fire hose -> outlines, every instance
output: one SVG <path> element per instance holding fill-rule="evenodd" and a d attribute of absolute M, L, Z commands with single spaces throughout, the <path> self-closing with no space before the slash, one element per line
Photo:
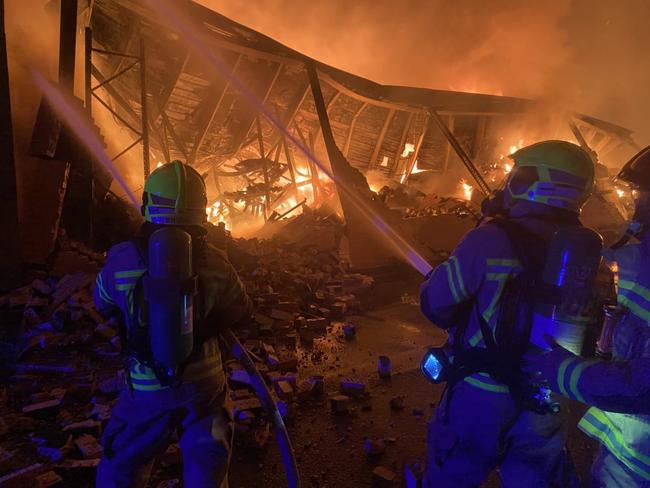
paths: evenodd
<path fill-rule="evenodd" d="M 272 423 L 281 455 L 287 479 L 287 484 L 289 488 L 300 488 L 300 478 L 294 454 L 287 430 L 281 415 L 267 387 L 265 382 L 245 348 L 231 330 L 226 330 L 221 333 L 222 339 L 230 348 L 233 355 L 244 368 L 250 377 L 251 385 L 263 406 L 267 412 Z"/>

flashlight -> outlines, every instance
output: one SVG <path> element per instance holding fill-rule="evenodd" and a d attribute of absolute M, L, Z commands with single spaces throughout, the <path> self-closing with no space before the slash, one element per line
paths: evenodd
<path fill-rule="evenodd" d="M 451 364 L 444 347 L 431 347 L 426 352 L 421 362 L 420 369 L 424 376 L 431 382 L 435 384 L 447 381 L 450 374 Z"/>

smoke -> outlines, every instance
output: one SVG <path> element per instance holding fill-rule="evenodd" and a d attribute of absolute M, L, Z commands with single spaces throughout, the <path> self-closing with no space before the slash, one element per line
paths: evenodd
<path fill-rule="evenodd" d="M 645 114 L 650 110 L 650 98 L 646 95 L 650 80 L 650 57 L 646 54 L 650 41 L 650 2 L 643 0 L 624 0 L 617 2 L 602 0 L 559 0 L 552 2 L 541 0 L 471 0 L 460 2 L 437 0 L 355 0 L 316 0 L 309 2 L 298 0 L 197 0 L 202 4 L 323 62 L 382 83 L 476 92 L 542 99 L 623 125 L 637 132 L 637 141 L 642 145 L 650 143 L 650 125 Z"/>

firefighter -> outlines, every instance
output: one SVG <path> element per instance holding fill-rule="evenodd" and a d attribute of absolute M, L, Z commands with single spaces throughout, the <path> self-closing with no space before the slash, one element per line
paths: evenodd
<path fill-rule="evenodd" d="M 559 347 L 543 356 L 530 357 L 527 368 L 533 371 L 541 371 L 555 391 L 591 406 L 579 423 L 579 428 L 602 445 L 592 468 L 592 485 L 596 487 L 650 487 L 650 231 L 650 145 L 629 161 L 618 174 L 618 179 L 627 182 L 635 193 L 635 211 L 627 235 L 637 237 L 638 243 L 616 246 L 604 253 L 605 260 L 618 264 L 618 289 L 617 298 L 620 318 L 613 329 L 612 363 L 603 360 L 591 361 L 579 358 Z"/>
<path fill-rule="evenodd" d="M 252 305 L 236 272 L 223 253 L 206 243 L 206 189 L 202 176 L 190 166 L 175 161 L 158 168 L 146 179 L 141 210 L 145 220 L 134 240 L 120 243 L 109 250 L 104 268 L 98 275 L 94 291 L 95 304 L 104 317 L 115 317 L 122 323 L 129 357 L 126 372 L 128 386 L 121 394 L 102 437 L 103 453 L 97 472 L 97 487 L 125 487 L 134 485 L 140 469 L 164 450 L 177 432 L 183 459 L 184 486 L 201 487 L 227 486 L 230 432 L 229 419 L 224 410 L 225 382 L 217 336 L 220 328 L 236 326 L 251 317 Z M 148 285 L 147 279 L 154 280 L 152 268 L 159 265 L 160 256 L 151 256 L 153 240 L 164 249 L 177 249 L 157 236 L 167 236 L 170 229 L 175 236 L 187 236 L 196 290 L 188 290 L 192 281 L 174 284 L 163 280 L 161 285 Z M 171 341 L 166 310 L 177 302 L 182 304 L 183 330 L 191 332 Z M 186 355 L 181 349 L 182 364 L 177 371 L 156 367 L 155 351 L 172 351 L 186 347 Z M 183 254 L 169 269 L 180 269 L 189 262 Z M 173 295 L 174 290 L 186 294 L 183 301 Z M 162 293 L 164 301 L 155 300 Z"/>
<path fill-rule="evenodd" d="M 550 140 L 537 143 L 519 150 L 511 156 L 515 163 L 503 192 L 503 211 L 507 218 L 483 224 L 467 234 L 446 261 L 436 268 L 421 287 L 421 308 L 424 315 L 437 326 L 448 331 L 458 352 L 485 352 L 494 342 L 495 332 L 510 282 L 525 274 L 527 264 L 522 263 L 520 249 L 526 247 L 528 256 L 542 253 L 544 246 L 558 229 L 580 226 L 578 218 L 581 208 L 591 193 L 594 179 L 593 164 L 587 153 L 578 146 L 567 142 Z M 543 414 L 523 406 L 511 385 L 484 370 L 448 384 L 438 409 L 428 428 L 427 480 L 430 487 L 472 487 L 480 485 L 493 469 L 497 467 L 504 487 L 527 487 L 566 486 L 576 481 L 565 448 L 565 415 Z"/>

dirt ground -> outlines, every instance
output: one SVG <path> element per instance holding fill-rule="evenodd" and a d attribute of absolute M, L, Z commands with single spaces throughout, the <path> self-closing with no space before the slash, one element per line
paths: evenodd
<path fill-rule="evenodd" d="M 340 378 L 354 377 L 364 380 L 371 397 L 367 401 L 355 403 L 352 416 L 332 416 L 327 401 L 299 405 L 295 420 L 289 429 L 304 487 L 339 488 L 371 486 L 372 470 L 379 465 L 389 468 L 398 474 L 397 486 L 405 486 L 403 468 L 405 464 L 424 459 L 426 426 L 442 395 L 442 387 L 429 384 L 418 370 L 421 355 L 427 345 L 439 343 L 445 335 L 430 325 L 420 314 L 417 306 L 400 301 L 374 310 L 370 313 L 353 319 L 357 327 L 356 340 L 346 342 L 335 332 L 315 341 L 313 349 L 304 352 L 323 351 L 323 360 L 301 369 L 301 375 L 322 374 L 326 375 L 326 391 L 336 392 Z M 251 452 L 235 447 L 231 467 L 230 486 L 235 488 L 276 487 L 286 486 L 278 449 L 272 439 L 266 451 Z M 569 404 L 571 420 L 569 448 L 580 477 L 585 481 L 596 445 L 576 429 L 576 425 L 584 409 L 580 404 Z M 364 451 L 365 438 L 386 440 L 386 453 L 374 460 L 369 460 Z M 393 377 L 388 381 L 379 379 L 376 371 L 377 357 L 383 354 L 390 356 L 393 366 Z M 404 409 L 396 412 L 389 407 L 390 399 L 398 396 L 404 396 Z M 483 486 L 499 487 L 498 473 L 493 473 Z"/>

